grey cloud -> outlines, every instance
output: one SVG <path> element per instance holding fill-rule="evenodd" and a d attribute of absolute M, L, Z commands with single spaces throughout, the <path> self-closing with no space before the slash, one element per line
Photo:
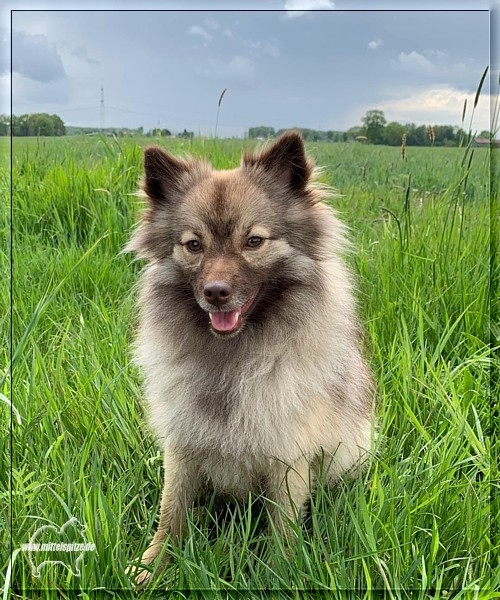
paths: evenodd
<path fill-rule="evenodd" d="M 401 52 L 398 58 L 398 65 L 409 72 L 421 73 L 428 76 L 439 76 L 439 68 L 427 58 L 421 54 L 415 51 L 411 51 L 410 53 Z"/>
<path fill-rule="evenodd" d="M 281 55 L 279 45 L 276 39 L 270 41 L 262 40 L 257 40 L 247 39 L 241 35 L 235 36 L 232 30 L 226 27 L 221 26 L 219 22 L 214 17 L 209 17 L 204 20 L 205 26 L 213 32 L 220 34 L 240 44 L 249 49 L 250 53 L 255 56 L 268 55 L 275 58 Z M 199 26 L 195 26 L 190 29 L 188 33 L 196 33 L 202 35 L 208 39 L 207 35 L 213 40 L 213 36 Z"/>
<path fill-rule="evenodd" d="M 201 27 L 197 25 L 193 25 L 188 29 L 187 33 L 191 35 L 198 35 L 202 37 L 208 42 L 212 40 L 213 36 L 204 29 Z"/>
<path fill-rule="evenodd" d="M 229 38 L 234 38 L 232 31 L 228 28 L 221 27 L 221 26 L 213 17 L 209 17 L 204 20 L 204 24 L 210 29 L 215 32 L 219 32 L 225 36 Z"/>
<path fill-rule="evenodd" d="M 280 56 L 280 48 L 278 43 L 276 40 L 268 41 L 264 41 L 256 40 L 258 41 L 248 40 L 241 40 L 244 46 L 250 49 L 253 55 L 259 56 L 262 54 L 270 56 L 276 58 Z"/>
<path fill-rule="evenodd" d="M 310 11 L 319 10 L 333 10 L 335 7 L 334 3 L 329 0 L 286 0 L 284 7 L 286 11 L 287 17 L 292 18 L 299 17 L 305 15 Z"/>
<path fill-rule="evenodd" d="M 24 31 L 14 31 L 12 37 L 12 67 L 13 71 L 29 79 L 45 83 L 56 81 L 65 77 L 65 71 L 62 61 L 55 44 L 50 42 L 45 35 L 37 34 L 30 34 Z"/>
<path fill-rule="evenodd" d="M 227 62 L 223 62 L 209 57 L 209 68 L 203 73 L 209 76 L 214 76 L 221 80 L 246 85 L 250 84 L 254 79 L 256 72 L 256 65 L 252 60 L 240 55 L 236 55 Z"/>
<path fill-rule="evenodd" d="M 79 46 L 73 50 L 72 53 L 73 56 L 91 65 L 100 65 L 99 61 L 93 58 L 89 57 L 87 47 L 85 46 Z"/>
<path fill-rule="evenodd" d="M 448 53 L 438 50 L 432 50 L 426 49 L 420 53 L 413 50 L 409 53 L 401 52 L 397 60 L 393 60 L 393 64 L 401 75 L 415 84 L 419 82 L 426 86 L 431 80 L 447 86 L 451 80 L 457 86 L 465 90 L 474 90 L 482 70 L 475 65 L 463 62 L 446 60 Z"/>

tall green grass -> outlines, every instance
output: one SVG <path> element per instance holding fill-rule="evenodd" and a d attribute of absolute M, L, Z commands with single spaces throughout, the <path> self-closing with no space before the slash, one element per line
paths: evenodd
<path fill-rule="evenodd" d="M 305 526 L 295 528 L 299 543 L 287 556 L 278 537 L 263 527 L 256 500 L 229 509 L 229 518 L 209 509 L 190 519 L 186 541 L 170 549 L 175 559 L 144 597 L 163 589 L 200 590 L 201 597 L 259 597 L 259 590 L 274 590 L 276 597 L 290 597 L 288 590 L 315 590 L 327 597 L 343 598 L 352 589 L 356 597 L 369 598 L 382 589 L 388 597 L 493 598 L 500 584 L 498 531 L 489 496 L 498 487 L 497 470 L 490 463 L 492 432 L 491 404 L 499 394 L 495 332 L 490 321 L 491 208 L 498 200 L 498 175 L 490 182 L 489 151 L 480 148 L 407 148 L 407 160 L 402 162 L 399 149 L 351 144 L 311 144 L 308 149 L 325 168 L 321 179 L 339 191 L 330 202 L 350 226 L 356 252 L 349 258 L 358 274 L 359 302 L 379 391 L 380 439 L 376 458 L 367 472 L 332 489 L 319 488 Z M 135 325 L 134 287 L 141 265 L 120 253 L 137 217 L 136 183 L 141 172 L 141 151 L 146 139 L 66 138 L 62 139 L 13 139 L 13 208 L 13 381 L 9 380 L 9 311 L 2 313 L 2 392 L 20 414 L 12 427 L 12 456 L 9 448 L 8 403 L 0 402 L 3 427 L 0 437 L 0 530 L 5 539 L 0 552 L 0 572 L 6 575 L 4 598 L 11 587 L 19 598 L 59 595 L 89 597 L 106 590 L 120 597 L 135 596 L 124 568 L 144 550 L 154 529 L 161 488 L 161 456 L 145 424 L 141 404 L 140 375 L 130 364 L 129 346 Z M 39 579 L 32 576 L 26 553 L 19 550 L 41 524 L 60 526 L 74 515 L 84 526 L 86 539 L 97 547 L 85 555 L 79 578 L 60 565 L 45 566 Z M 160 142 L 175 152 L 207 156 L 218 169 L 237 166 L 241 151 L 253 145 L 248 141 L 195 140 L 191 142 L 167 139 Z M 0 290 L 3 306 L 9 307 L 8 285 Z M 2 231 L 8 233 L 8 211 L 2 212 Z M 12 518 L 12 560 L 7 546 Z M 10 459 L 13 488 L 9 505 Z M 2 181 L 8 181 L 7 166 L 2 166 Z"/>

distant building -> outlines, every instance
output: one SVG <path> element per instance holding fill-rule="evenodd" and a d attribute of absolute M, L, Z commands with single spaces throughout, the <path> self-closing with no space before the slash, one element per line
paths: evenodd
<path fill-rule="evenodd" d="M 485 147 L 487 146 L 500 147 L 500 140 L 495 139 L 491 140 L 489 138 L 481 137 L 476 137 L 473 141 L 473 145 L 477 147 Z"/>

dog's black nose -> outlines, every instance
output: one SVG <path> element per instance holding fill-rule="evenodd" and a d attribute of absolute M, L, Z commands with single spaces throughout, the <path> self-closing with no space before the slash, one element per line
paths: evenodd
<path fill-rule="evenodd" d="M 232 294 L 232 288 L 227 282 L 218 280 L 207 283 L 204 288 L 204 295 L 206 300 L 210 303 L 215 305 L 220 306 L 224 304 L 228 301 Z"/>

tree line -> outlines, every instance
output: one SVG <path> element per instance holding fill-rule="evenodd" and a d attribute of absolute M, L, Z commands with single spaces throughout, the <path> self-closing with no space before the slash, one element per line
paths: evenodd
<path fill-rule="evenodd" d="M 401 146 L 403 137 L 407 146 L 423 146 L 427 145 L 444 146 L 458 146 L 468 135 L 463 129 L 449 125 L 417 125 L 413 123 L 402 124 L 394 121 L 388 123 L 382 110 L 369 110 L 362 119 L 362 124 L 351 128 L 346 131 L 324 131 L 305 128 L 297 128 L 302 134 L 305 141 L 348 142 L 354 141 L 395 146 Z M 101 130 L 92 128 L 66 127 L 60 116 L 44 113 L 37 113 L 17 116 L 0 115 L 0 136 L 60 136 L 75 134 L 103 133 L 110 135 L 142 135 L 154 137 L 168 137 L 172 135 L 171 130 L 158 128 L 147 132 L 141 127 L 136 129 L 118 128 Z M 285 129 L 276 129 L 268 126 L 249 127 L 247 138 L 273 138 L 279 136 Z M 195 133 L 185 130 L 176 137 L 191 139 Z M 489 131 L 482 131 L 478 137 L 488 139 L 493 137 Z"/>
<path fill-rule="evenodd" d="M 167 128 L 154 128 L 146 132 L 142 126 L 135 128 L 120 127 L 118 128 L 113 127 L 99 128 L 75 126 L 66 126 L 66 135 L 70 136 L 83 135 L 91 135 L 100 134 L 105 136 L 128 137 L 152 137 L 156 138 L 167 137 L 175 137 L 185 139 L 190 139 L 196 137 L 193 131 L 184 130 L 175 134 Z"/>
<path fill-rule="evenodd" d="M 16 116 L 0 115 L 0 135 L 4 136 L 12 134 L 14 136 L 63 136 L 67 133 L 63 120 L 57 115 L 50 115 L 46 113 L 35 113 Z"/>
<path fill-rule="evenodd" d="M 297 128 L 302 134 L 306 141 L 319 141 L 350 142 L 354 141 L 393 146 L 401 146 L 405 135 L 405 145 L 414 146 L 424 146 L 428 145 L 443 146 L 457 146 L 469 136 L 462 128 L 450 125 L 422 125 L 418 126 L 414 123 L 403 124 L 393 121 L 388 123 L 382 110 L 369 110 L 362 120 L 362 125 L 352 127 L 345 132 L 335 131 L 325 131 Z M 273 138 L 279 136 L 284 130 L 279 130 L 266 126 L 250 127 L 248 134 L 248 138 Z M 488 139 L 492 139 L 491 132 L 484 130 L 477 137 Z"/>

